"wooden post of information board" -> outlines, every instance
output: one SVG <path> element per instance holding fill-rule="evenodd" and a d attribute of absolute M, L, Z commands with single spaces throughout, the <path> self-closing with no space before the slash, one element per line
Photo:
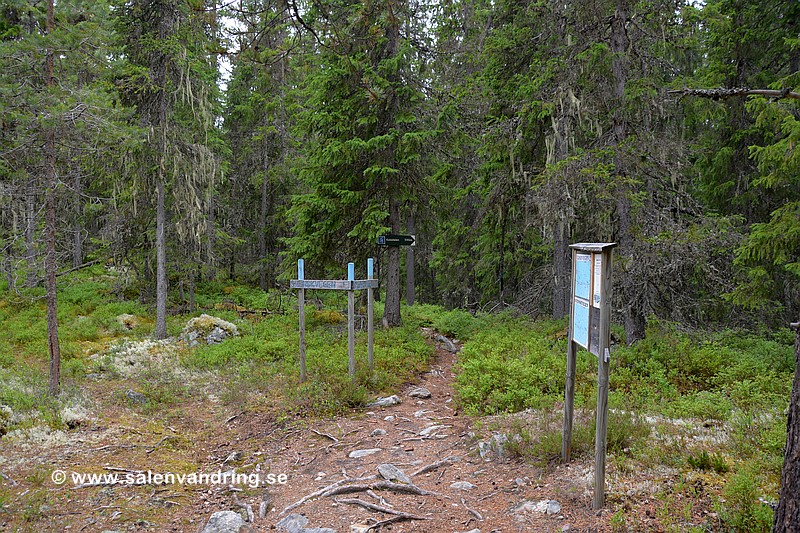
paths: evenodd
<path fill-rule="evenodd" d="M 367 288 L 367 303 L 368 325 L 368 366 L 371 377 L 373 373 L 374 359 L 374 332 L 373 309 L 373 289 L 371 285 Z M 373 258 L 367 258 L 367 280 L 374 280 L 374 262 Z"/>
<path fill-rule="evenodd" d="M 351 282 L 351 287 L 348 291 L 348 374 L 351 379 L 355 379 L 355 317 L 354 292 Z M 348 263 L 348 281 L 352 282 L 355 280 L 354 269 L 354 263 Z"/>
<path fill-rule="evenodd" d="M 301 381 L 306 381 L 306 351 L 305 328 L 305 303 L 304 288 L 299 288 L 298 291 L 299 328 L 299 339 L 300 361 Z M 298 259 L 298 280 L 304 280 L 304 259 Z"/>
<path fill-rule="evenodd" d="M 598 395 L 596 419 L 595 454 L 595 491 L 592 508 L 598 510 L 604 506 L 608 410 L 609 367 L 611 282 L 614 243 L 581 243 L 572 245 L 572 256 L 571 307 L 567 359 L 565 395 L 565 413 L 562 446 L 562 460 L 567 463 L 570 459 L 574 401 L 574 388 L 577 351 L 582 347 L 598 357 Z"/>

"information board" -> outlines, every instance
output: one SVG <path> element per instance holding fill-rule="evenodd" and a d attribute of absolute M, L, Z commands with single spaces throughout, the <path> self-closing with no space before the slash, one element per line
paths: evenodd
<path fill-rule="evenodd" d="M 583 347 L 588 349 L 589 343 L 589 332 L 590 328 L 589 315 L 589 303 L 575 298 L 573 313 L 573 341 L 577 343 Z"/>
<path fill-rule="evenodd" d="M 576 253 L 574 297 L 589 301 L 590 295 L 592 276 L 592 254 Z"/>

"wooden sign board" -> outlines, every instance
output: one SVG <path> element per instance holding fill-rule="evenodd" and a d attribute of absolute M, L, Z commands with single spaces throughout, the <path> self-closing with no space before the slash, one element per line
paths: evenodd
<path fill-rule="evenodd" d="M 372 280 L 369 279 L 365 280 L 290 280 L 290 289 L 309 289 L 332 290 L 361 290 L 370 288 L 375 289 L 378 287 L 378 280 Z"/>
<path fill-rule="evenodd" d="M 599 358 L 600 352 L 599 336 L 602 295 L 603 254 L 595 252 L 579 252 L 575 254 L 572 318 L 572 340 Z"/>

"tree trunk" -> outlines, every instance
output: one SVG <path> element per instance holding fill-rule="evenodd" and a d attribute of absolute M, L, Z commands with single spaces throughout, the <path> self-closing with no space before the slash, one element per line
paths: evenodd
<path fill-rule="evenodd" d="M 189 283 L 190 283 L 189 288 L 189 312 L 194 314 L 195 308 L 195 286 L 196 280 L 195 269 L 191 269 L 189 276 L 190 276 Z"/>
<path fill-rule="evenodd" d="M 568 225 L 566 220 L 561 219 L 554 226 L 554 242 L 553 257 L 554 279 L 553 302 L 553 319 L 559 319 L 565 316 L 569 313 L 569 303 L 570 293 L 569 280 L 571 279 L 570 270 L 569 237 Z"/>
<path fill-rule="evenodd" d="M 775 515 L 773 533 L 784 533 L 800 531 L 800 323 L 795 323 L 791 325 L 796 332 L 795 353 L 796 367 L 787 420 L 787 434 L 784 455 L 779 503 Z"/>
<path fill-rule="evenodd" d="M 166 252 L 165 229 L 166 225 L 165 204 L 165 185 L 163 176 L 159 176 L 157 184 L 156 230 L 156 327 L 154 335 L 156 339 L 163 339 L 167 337 L 166 322 L 166 306 L 168 285 L 166 263 Z"/>
<path fill-rule="evenodd" d="M 387 249 L 386 288 L 386 298 L 383 321 L 385 326 L 392 327 L 401 325 L 400 304 L 400 249 L 396 246 L 392 246 Z M 400 207 L 399 202 L 396 198 L 395 186 L 390 186 L 391 192 L 389 202 L 389 222 L 392 232 L 396 234 L 400 232 L 401 228 L 400 223 Z"/>
<path fill-rule="evenodd" d="M 414 247 L 412 246 L 408 246 L 406 252 L 406 302 L 408 306 L 413 306 L 415 301 L 415 280 Z M 409 212 L 407 220 L 407 231 L 410 235 L 414 235 L 415 231 L 414 220 L 414 216 L 412 212 Z"/>
<path fill-rule="evenodd" d="M 266 155 L 264 157 L 264 173 L 262 181 L 261 194 L 261 202 L 259 218 L 258 233 L 259 259 L 259 285 L 262 291 L 267 291 L 267 270 L 266 266 L 267 238 L 266 233 L 267 229 L 268 197 L 267 160 Z"/>
<path fill-rule="evenodd" d="M 4 262 L 4 267 L 6 275 L 7 281 L 7 289 L 9 293 L 13 292 L 15 288 L 15 280 L 13 264 L 13 255 L 12 246 L 10 242 L 6 248 L 6 254 Z"/>
<path fill-rule="evenodd" d="M 82 213 L 82 183 L 79 165 L 75 164 L 73 186 L 74 191 L 73 214 L 74 218 L 73 227 L 73 238 L 72 265 L 74 269 L 83 264 L 83 236 Z"/>
<path fill-rule="evenodd" d="M 216 277 L 215 257 L 214 257 L 216 230 L 214 194 L 209 194 L 207 220 L 207 249 L 205 271 L 207 281 L 213 281 Z"/>
<path fill-rule="evenodd" d="M 25 256 L 27 271 L 26 287 L 30 288 L 34 287 L 37 282 L 36 252 L 34 234 L 35 236 L 36 218 L 36 195 L 37 187 L 32 177 L 28 185 L 28 189 L 26 193 L 26 218 L 25 241 Z"/>
<path fill-rule="evenodd" d="M 622 144 L 627 136 L 628 124 L 625 115 L 625 91 L 627 80 L 627 56 L 629 41 L 626 30 L 627 16 L 627 0 L 617 0 L 617 6 L 611 28 L 611 50 L 613 55 L 612 68 L 615 83 L 613 92 L 616 103 L 613 119 L 613 130 L 617 147 L 615 157 L 615 167 L 618 181 L 624 182 L 627 172 L 625 161 L 621 154 Z M 624 272 L 632 259 L 634 239 L 632 223 L 632 208 L 629 185 L 625 184 L 619 187 L 617 201 L 619 252 L 622 258 L 621 264 L 623 268 L 621 293 L 624 300 L 626 344 L 630 345 L 645 337 L 646 318 L 636 302 L 637 298 L 635 291 L 631 289 L 631 280 Z"/>
<path fill-rule="evenodd" d="M 60 367 L 61 359 L 59 338 L 58 333 L 56 279 L 57 269 L 56 246 L 56 191 L 57 183 L 55 167 L 55 133 L 50 126 L 46 131 L 45 148 L 46 195 L 45 218 L 46 230 L 45 228 L 46 251 L 45 262 L 47 313 L 48 347 L 50 362 L 49 393 L 53 396 L 58 396 L 60 385 Z M 53 84 L 53 48 L 48 48 L 46 52 L 46 83 L 48 90 Z M 47 18 L 46 27 L 48 37 L 54 28 L 54 0 L 49 0 L 47 7 Z"/>
<path fill-rule="evenodd" d="M 387 279 L 386 298 L 383 321 L 386 326 L 399 326 L 401 322 L 400 306 L 401 296 L 400 267 L 400 252 L 399 247 L 389 247 L 387 254 Z M 392 232 L 396 234 L 401 231 L 400 208 L 399 196 L 400 192 L 399 175 L 387 175 L 388 182 L 387 187 L 389 211 L 389 223 Z M 400 82 L 399 77 L 395 72 L 386 77 L 394 94 L 390 97 L 383 122 L 387 133 L 397 126 L 398 104 L 399 98 L 396 92 L 396 88 Z M 391 11 L 391 4 L 390 11 L 392 23 L 387 30 L 387 36 L 386 57 L 393 59 L 397 56 L 400 39 L 398 20 Z M 385 153 L 385 164 L 389 167 L 397 167 L 397 161 L 395 147 L 391 145 Z"/>

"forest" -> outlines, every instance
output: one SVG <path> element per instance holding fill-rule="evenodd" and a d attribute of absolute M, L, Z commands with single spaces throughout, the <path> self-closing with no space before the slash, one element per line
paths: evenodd
<path fill-rule="evenodd" d="M 0 404 L 50 415 L 104 365 L 88 359 L 130 330 L 159 343 L 181 332 L 179 322 L 208 308 L 251 329 L 228 349 L 205 347 L 180 359 L 192 371 L 242 370 L 266 359 L 276 366 L 250 392 L 299 386 L 285 381 L 296 346 L 289 281 L 297 276 L 297 259 L 304 259 L 307 279 L 344 279 L 348 261 L 356 264 L 358 279 L 369 257 L 376 260 L 383 349 L 405 362 L 378 362 L 379 379 L 360 376 L 355 391 L 329 374 L 328 361 L 311 370 L 324 384 L 283 396 L 283 415 L 335 415 L 367 401 L 366 395 L 399 386 L 431 361 L 413 332 L 429 326 L 464 343 L 454 384 L 461 410 L 476 416 L 554 406 L 563 392 L 563 377 L 548 381 L 541 367 L 563 374 L 564 334 L 570 311 L 571 243 L 615 243 L 611 340 L 620 355 L 612 365 L 611 406 L 734 423 L 738 411 L 749 413 L 739 437 L 755 432 L 764 438 L 736 451 L 748 464 L 729 487 L 757 487 L 776 500 L 793 363 L 790 324 L 800 317 L 800 49 L 800 4 L 795 0 L 527 0 L 0 0 L 0 319 L 7 336 L 0 340 Z M 309 348 L 320 350 L 339 321 L 337 298 L 317 295 Z M 772 513 L 752 506 L 738 513 L 719 510 L 720 523 L 735 530 L 760 530 Z M 12 387 L 27 366 L 36 368 L 51 400 Z M 184 401 L 166 393 L 180 378 L 153 386 L 146 414 Z M 590 408 L 591 364 L 579 364 L 578 406 Z M 414 235 L 414 247 L 378 246 L 380 235 Z M 33 423 L 0 415 L 0 435 Z M 140 316 L 127 330 L 114 321 L 122 312 Z M 617 523 L 636 530 L 638 521 L 621 511 Z M 692 460 L 723 465 L 722 455 L 705 454 Z M 755 466 L 767 458 L 769 473 L 758 479 Z M 242 317 L 258 310 L 272 325 Z M 0 489 L 0 526 L 9 501 Z M 523 339 L 536 330 L 546 344 Z M 750 408 L 777 415 L 767 422 Z M 112 380 L 152 380 L 123 374 Z M 50 428 L 66 427 L 61 414 Z"/>
<path fill-rule="evenodd" d="M 8 289 L 43 283 L 49 274 L 95 261 L 125 269 L 133 279 L 122 290 L 158 305 L 160 338 L 166 308 L 177 303 L 168 291 L 221 277 L 244 280 L 265 289 L 284 286 L 302 256 L 320 278 L 350 262 L 378 256 L 390 306 L 396 308 L 400 292 L 398 270 L 406 262 L 397 249 L 378 249 L 376 239 L 384 233 L 413 233 L 417 301 L 476 310 L 511 306 L 531 315 L 563 316 L 567 311 L 570 242 L 619 242 L 615 307 L 629 344 L 643 337 L 648 316 L 691 325 L 784 325 L 798 315 L 800 212 L 797 100 L 800 8 L 795 1 L 628 2 L 309 2 L 175 2 L 58 2 L 48 15 L 48 2 L 3 1 L 0 17 L 3 98 L 0 149 L 3 266 Z"/>

